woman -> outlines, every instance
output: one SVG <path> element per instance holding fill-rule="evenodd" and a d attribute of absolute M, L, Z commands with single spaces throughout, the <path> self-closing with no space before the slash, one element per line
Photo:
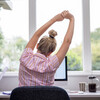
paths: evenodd
<path fill-rule="evenodd" d="M 71 43 L 72 37 L 73 37 L 74 23 L 74 16 L 68 11 L 63 11 L 63 12 L 58 14 L 51 19 L 36 31 L 29 42 L 28 43 L 20 59 L 19 77 L 19 86 L 39 86 L 41 85 L 46 86 L 50 86 L 54 84 L 54 75 L 57 69 L 61 63 L 65 56 L 68 50 Z M 37 43 L 37 42 L 40 37 L 50 26 L 56 22 L 64 20 L 65 19 L 69 19 L 69 26 L 64 38 L 63 42 L 60 48 L 56 54 L 52 56 L 49 55 L 55 50 L 56 46 L 56 42 L 55 37 L 57 34 L 57 32 L 53 30 L 49 31 L 49 37 L 46 36 L 41 39 L 38 44 Z M 33 53 L 34 47 L 35 49 L 36 43 L 37 45 L 37 53 Z"/>

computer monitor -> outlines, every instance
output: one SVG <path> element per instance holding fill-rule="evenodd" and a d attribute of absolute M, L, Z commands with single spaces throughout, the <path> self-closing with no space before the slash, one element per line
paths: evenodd
<path fill-rule="evenodd" d="M 68 80 L 67 75 L 67 57 L 64 58 L 64 59 L 57 70 L 55 74 L 55 81 L 67 81 Z"/>

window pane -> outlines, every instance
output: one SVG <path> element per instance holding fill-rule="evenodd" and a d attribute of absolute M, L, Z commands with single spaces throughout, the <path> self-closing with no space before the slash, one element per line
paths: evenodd
<path fill-rule="evenodd" d="M 90 0 L 90 16 L 91 30 L 91 42 L 92 56 L 92 69 L 95 70 L 100 70 L 100 12 L 99 14 L 100 10 L 99 12 L 100 8 L 100 0 Z"/>
<path fill-rule="evenodd" d="M 19 59 L 24 48 L 27 42 L 29 37 L 28 34 L 28 0 L 12 0 L 13 8 L 12 10 L 6 10 L 2 8 L 0 11 L 0 71 L 2 71 L 2 70 L 5 66 L 9 66 L 8 71 L 17 71 L 19 67 Z"/>
<path fill-rule="evenodd" d="M 83 69 L 82 66 L 82 2 L 81 0 L 77 0 L 77 2 L 74 0 L 37 0 L 36 2 L 37 6 L 36 11 L 37 16 L 36 17 L 37 25 L 37 29 L 41 26 L 51 18 L 57 14 L 63 11 L 64 10 L 69 10 L 75 17 L 75 24 L 74 37 L 72 41 L 72 43 L 70 47 L 70 49 L 67 55 L 68 59 L 68 70 L 71 71 L 78 71 Z M 57 52 L 57 51 L 61 45 L 61 44 L 63 41 L 63 39 L 68 27 L 68 20 L 56 23 L 50 27 L 48 31 L 51 29 L 53 29 L 57 31 L 58 35 L 56 39 L 57 39 L 57 48 L 55 52 Z M 46 31 L 46 35 L 48 35 L 47 33 Z"/>

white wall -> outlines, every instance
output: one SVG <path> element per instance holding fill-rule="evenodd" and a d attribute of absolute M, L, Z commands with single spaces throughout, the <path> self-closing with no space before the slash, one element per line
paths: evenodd
<path fill-rule="evenodd" d="M 59 82 L 56 81 L 54 85 L 59 86 L 65 89 L 72 90 L 72 91 L 75 90 L 79 90 L 79 86 L 78 83 L 81 82 L 87 82 L 88 81 L 87 77 L 89 76 L 87 75 L 79 75 L 81 76 L 75 75 L 71 75 L 68 77 L 68 81 L 66 83 L 65 81 Z M 0 91 L 9 90 L 11 90 L 18 86 L 18 76 L 4 76 L 0 82 Z M 100 80 L 100 75 L 98 76 L 97 76 Z M 100 90 L 100 87 L 97 89 Z M 100 83 L 99 84 L 100 86 Z"/>

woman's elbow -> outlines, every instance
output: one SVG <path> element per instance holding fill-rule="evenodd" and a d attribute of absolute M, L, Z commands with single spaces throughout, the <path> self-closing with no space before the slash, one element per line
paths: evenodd
<path fill-rule="evenodd" d="M 69 45 L 70 45 L 72 41 L 71 41 L 70 37 L 68 40 L 68 38 L 64 40 L 64 43 L 68 44 Z"/>

